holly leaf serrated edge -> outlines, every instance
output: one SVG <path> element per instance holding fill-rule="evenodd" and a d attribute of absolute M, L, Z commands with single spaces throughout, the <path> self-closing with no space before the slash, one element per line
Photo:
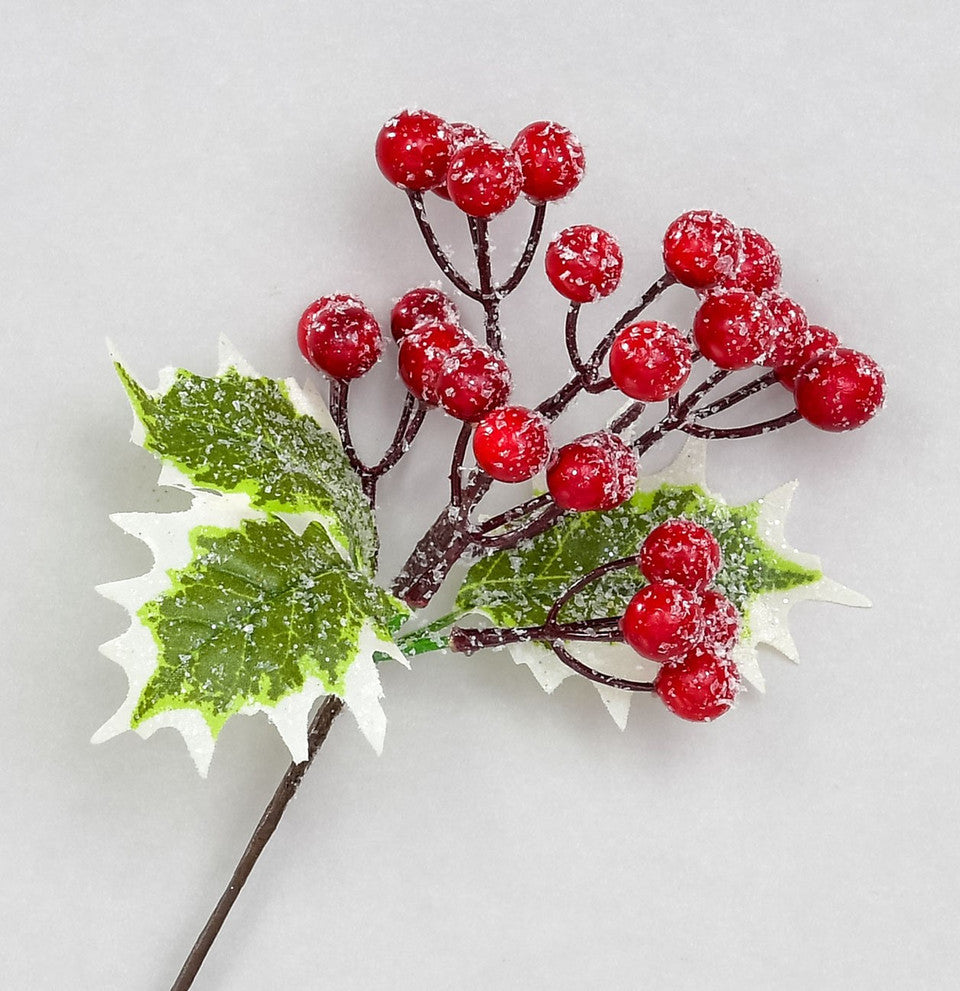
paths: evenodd
<path fill-rule="evenodd" d="M 110 517 L 121 529 L 146 543 L 155 558 L 151 569 L 143 575 L 99 586 L 97 592 L 126 608 L 132 618 L 126 632 L 101 646 L 101 652 L 122 667 L 128 676 L 128 696 L 110 719 L 93 735 L 92 742 L 101 743 L 131 729 L 144 739 L 165 726 L 180 731 L 200 775 L 206 777 L 215 747 L 217 737 L 198 708 L 169 708 L 133 725 L 134 712 L 146 686 L 158 667 L 160 651 L 152 629 L 143 622 L 139 614 L 144 605 L 161 597 L 172 588 L 175 574 L 190 565 L 196 553 L 190 537 L 198 528 L 232 529 L 247 520 L 266 520 L 273 515 L 251 507 L 245 495 L 194 491 L 192 504 L 186 511 L 167 513 L 118 513 Z M 383 696 L 374 656 L 391 657 L 408 667 L 408 660 L 393 641 L 379 637 L 372 621 L 360 629 L 355 657 L 344 674 L 342 698 L 376 752 L 382 752 L 387 718 L 380 703 Z M 310 675 L 299 690 L 268 706 L 256 701 L 242 707 L 237 714 L 248 715 L 263 712 L 278 731 L 295 762 L 307 759 L 307 725 L 313 704 L 329 692 L 320 679 Z"/>

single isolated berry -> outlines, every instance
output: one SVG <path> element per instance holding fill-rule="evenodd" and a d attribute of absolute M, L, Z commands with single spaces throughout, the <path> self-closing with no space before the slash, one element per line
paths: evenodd
<path fill-rule="evenodd" d="M 836 349 L 839 344 L 839 338 L 833 331 L 818 325 L 809 325 L 799 341 L 791 343 L 789 347 L 780 351 L 780 364 L 774 366 L 778 380 L 786 387 L 792 391 L 794 387 L 796 375 L 802 367 L 814 357 L 826 351 Z"/>
<path fill-rule="evenodd" d="M 380 328 L 374 316 L 360 300 L 350 295 L 340 294 L 319 298 L 304 311 L 298 326 L 298 341 L 302 354 L 311 365 L 335 379 L 348 380 L 363 376 L 379 359 L 382 352 L 382 337 Z"/>
<path fill-rule="evenodd" d="M 562 509 L 580 512 L 612 509 L 627 501 L 634 494 L 638 473 L 637 459 L 631 448 L 615 435 L 605 430 L 583 436 L 559 449 L 549 465 L 547 471 L 547 486 L 553 499 Z"/>
<path fill-rule="evenodd" d="M 703 632 L 703 616 L 698 597 L 693 591 L 671 582 L 652 582 L 639 590 L 630 601 L 620 623 L 626 643 L 642 656 L 660 663 L 665 663 L 682 658 L 700 642 Z"/>
<path fill-rule="evenodd" d="M 873 417 L 883 405 L 885 386 L 884 374 L 878 364 L 866 354 L 847 348 L 836 348 L 813 357 L 797 374 L 794 387 L 794 394 L 798 410 L 803 418 L 818 428 L 829 431 L 844 431 L 861 426 Z"/>
<path fill-rule="evenodd" d="M 475 422 L 483 418 L 489 412 L 503 405 L 509 396 L 512 385 L 512 378 L 508 367 L 503 359 L 488 347 L 468 342 L 452 350 L 443 362 L 436 384 L 436 391 L 440 406 L 451 416 L 464 422 Z"/>
<path fill-rule="evenodd" d="M 651 582 L 673 582 L 695 593 L 700 593 L 712 583 L 721 565 L 721 552 L 719 544 L 711 531 L 705 527 L 691 520 L 676 518 L 662 523 L 650 531 L 643 543 L 638 559 L 638 566 L 646 579 Z"/>
<path fill-rule="evenodd" d="M 409 290 L 395 303 L 391 312 L 391 334 L 398 343 L 409 332 L 426 322 L 459 325 L 459 314 L 457 308 L 451 299 L 443 292 L 433 287 L 420 287 Z"/>
<path fill-rule="evenodd" d="M 711 589 L 702 593 L 701 602 L 704 618 L 704 631 L 700 646 L 715 654 L 728 654 L 736 644 L 740 629 L 740 617 L 735 605 L 721 593 Z"/>
<path fill-rule="evenodd" d="M 552 451 L 547 420 L 540 414 L 522 406 L 506 406 L 488 413 L 478 422 L 473 439 L 473 450 L 479 468 L 498 481 L 512 483 L 528 480 L 545 467 Z"/>
<path fill-rule="evenodd" d="M 452 202 L 467 215 L 477 218 L 489 218 L 504 211 L 514 204 L 520 195 L 523 179 L 519 158 L 513 150 L 487 138 L 463 144 L 452 156 L 446 172 L 447 191 Z"/>
<path fill-rule="evenodd" d="M 455 122 L 449 124 L 451 139 L 450 152 L 452 157 L 461 147 L 471 142 L 480 140 L 489 141 L 487 134 L 475 125 L 467 122 Z M 446 185 L 446 175 L 439 185 L 434 187 L 433 192 L 442 198 L 449 201 L 450 197 Z"/>
<path fill-rule="evenodd" d="M 581 181 L 584 171 L 584 155 L 582 146 L 574 134 L 567 128 L 557 123 L 548 121 L 538 121 L 528 125 L 521 130 L 511 146 L 519 157 L 523 173 L 523 193 L 535 202 L 555 201 L 568 195 Z"/>
<path fill-rule="evenodd" d="M 704 647 L 696 647 L 681 661 L 663 666 L 655 678 L 654 684 L 655 692 L 673 713 L 687 720 L 704 722 L 713 720 L 727 712 L 732 705 L 740 688 L 739 675 L 735 664 L 729 657 L 712 652 Z"/>
<path fill-rule="evenodd" d="M 764 301 L 753 293 L 742 289 L 722 289 L 708 295 L 703 301 L 694 318 L 693 327 L 694 338 L 700 351 L 720 368 L 730 370 L 745 368 L 763 360 L 774 334 L 773 318 Z"/>
<path fill-rule="evenodd" d="M 660 321 L 642 321 L 623 328 L 616 336 L 609 355 L 610 374 L 617 388 L 631 398 L 644 402 L 655 402 L 665 400 L 678 392 L 690 374 L 692 359 L 692 349 L 686 337 L 679 329 Z"/>
<path fill-rule="evenodd" d="M 606 231 L 591 225 L 576 225 L 562 231 L 549 243 L 545 256 L 545 268 L 549 281 L 560 294 L 577 303 L 587 303 L 610 295 L 619 285 L 623 267 L 623 257 L 616 239 Z"/>
<path fill-rule="evenodd" d="M 682 284 L 695 289 L 707 289 L 735 275 L 739 264 L 741 251 L 741 236 L 734 224 L 720 214 L 710 211 L 691 211 L 683 214 L 671 223 L 665 234 L 663 242 L 663 258 L 666 271 Z"/>
<path fill-rule="evenodd" d="M 421 324 L 409 332 L 402 338 L 398 352 L 398 368 L 401 378 L 409 391 L 417 398 L 433 406 L 439 405 L 440 399 L 437 386 L 444 363 L 453 350 L 465 344 L 475 343 L 472 337 L 455 324 L 435 322 Z"/>
<path fill-rule="evenodd" d="M 773 318 L 774 332 L 767 355 L 764 360 L 765 365 L 776 368 L 795 360 L 796 353 L 805 341 L 809 326 L 809 321 L 803 308 L 791 298 L 779 293 L 766 293 L 762 297 Z"/>
<path fill-rule="evenodd" d="M 444 181 L 450 159 L 451 141 L 450 128 L 442 118 L 423 110 L 404 110 L 383 125 L 376 140 L 376 159 L 381 172 L 394 185 L 412 191 L 426 191 Z"/>
<path fill-rule="evenodd" d="M 772 243 L 763 235 L 751 229 L 741 227 L 742 252 L 739 266 L 730 278 L 723 280 L 722 285 L 745 289 L 758 294 L 774 290 L 779 286 L 782 275 L 782 266 L 780 258 Z"/>

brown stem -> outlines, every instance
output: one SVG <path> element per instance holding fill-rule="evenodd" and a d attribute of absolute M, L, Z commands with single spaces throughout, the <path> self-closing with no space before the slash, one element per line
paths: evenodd
<path fill-rule="evenodd" d="M 703 439 L 739 439 L 759 436 L 787 426 L 800 420 L 802 415 L 795 409 L 777 417 L 764 421 L 736 428 L 709 428 L 696 423 L 687 422 L 681 425 L 680 429 L 684 432 Z"/>
<path fill-rule="evenodd" d="M 722 412 L 736 404 L 765 389 L 776 383 L 778 380 L 775 372 L 771 371 L 762 375 L 734 391 L 710 404 L 695 411 L 695 418 L 700 420 Z"/>
<path fill-rule="evenodd" d="M 538 203 L 535 208 L 530 230 L 527 240 L 520 259 L 512 275 L 503 283 L 497 287 L 497 295 L 502 298 L 514 291 L 524 277 L 534 257 L 541 238 L 546 210 L 546 203 Z"/>
<path fill-rule="evenodd" d="M 443 273 L 455 287 L 465 295 L 475 300 L 480 300 L 481 296 L 480 292 L 469 283 L 455 268 L 441 247 L 427 218 L 422 192 L 409 192 L 409 199 L 421 234 L 434 260 Z"/>
<path fill-rule="evenodd" d="M 614 617 L 609 619 L 525 627 L 481 628 L 456 627 L 451 631 L 449 644 L 452 651 L 469 655 L 486 648 L 494 648 L 522 642 L 549 642 L 556 638 L 572 641 L 597 642 L 612 642 L 623 640 L 618 625 L 619 619 Z"/>
<path fill-rule="evenodd" d="M 308 733 L 308 755 L 306 761 L 291 763 L 255 829 L 226 887 L 188 956 L 172 986 L 171 991 L 188 991 L 241 890 L 259 857 L 275 830 L 288 804 L 295 794 L 305 773 L 327 736 L 333 721 L 343 708 L 343 701 L 335 696 L 328 696 L 320 706 L 310 725 Z"/>

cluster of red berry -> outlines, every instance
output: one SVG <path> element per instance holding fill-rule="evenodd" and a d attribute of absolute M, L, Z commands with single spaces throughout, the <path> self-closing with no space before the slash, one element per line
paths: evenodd
<path fill-rule="evenodd" d="M 688 519 L 674 518 L 651 530 L 640 549 L 637 564 L 647 583 L 633 596 L 620 622 L 625 642 L 642 656 L 663 664 L 654 681 L 654 690 L 671 711 L 685 719 L 708 722 L 727 711 L 739 689 L 739 675 L 730 654 L 739 634 L 740 620 L 736 607 L 720 592 L 710 588 L 721 566 L 721 550 L 715 537 L 708 529 Z"/>

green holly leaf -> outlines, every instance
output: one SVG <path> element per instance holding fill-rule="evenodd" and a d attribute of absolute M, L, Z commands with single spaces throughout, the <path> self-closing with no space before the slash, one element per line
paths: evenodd
<path fill-rule="evenodd" d="M 706 488 L 704 443 L 692 438 L 667 471 L 641 480 L 634 498 L 614 511 L 565 515 L 556 527 L 515 549 L 493 553 L 472 564 L 456 599 L 460 613 L 479 612 L 501 627 L 542 625 L 554 601 L 578 578 L 602 564 L 636 554 L 646 535 L 659 523 L 677 516 L 692 519 L 711 529 L 720 544 L 724 560 L 715 584 L 739 608 L 744 628 L 736 657 L 742 674 L 758 688 L 763 686 L 755 646 L 766 641 L 795 659 L 796 651 L 786 627 L 786 612 L 793 603 L 807 597 L 864 605 L 866 600 L 823 576 L 818 559 L 792 549 L 783 538 L 783 525 L 794 488 L 792 484 L 744 506 L 730 506 Z M 587 587 L 566 605 L 558 618 L 563 622 L 620 615 L 644 579 L 636 568 L 615 571 Z M 589 653 L 596 667 L 627 677 L 649 677 L 655 670 L 624 645 L 596 647 L 577 644 L 575 652 L 582 657 Z M 517 662 L 528 664 L 548 691 L 572 673 L 541 644 L 521 644 L 511 648 Z M 597 686 L 616 718 L 625 720 L 629 693 Z"/>
<path fill-rule="evenodd" d="M 377 550 L 376 528 L 372 510 L 348 461 L 322 401 L 299 387 L 293 379 L 279 381 L 257 375 L 221 340 L 221 370 L 216 376 L 205 377 L 183 369 L 162 372 L 161 387 L 151 393 L 138 383 L 119 361 L 115 365 L 137 418 L 133 440 L 160 457 L 166 466 L 160 483 L 246 495 L 254 507 L 273 513 L 308 514 L 317 519 L 357 566 L 372 574 Z"/>
<path fill-rule="evenodd" d="M 100 587 L 103 594 L 125 606 L 131 614 L 131 628 L 101 649 L 127 670 L 130 686 L 126 701 L 95 737 L 96 743 L 131 728 L 145 737 L 164 725 L 181 731 L 201 774 L 206 772 L 220 728 L 233 714 L 265 712 L 281 733 L 295 760 L 306 759 L 308 713 L 317 698 L 328 693 L 342 697 L 375 747 L 381 748 L 385 726 L 375 659 L 387 656 L 406 662 L 391 635 L 410 614 L 406 607 L 373 583 L 367 573 L 347 563 L 325 527 L 313 520 L 299 534 L 282 518 L 252 508 L 246 495 L 197 492 L 190 510 L 178 513 L 117 514 L 114 522 L 149 545 L 155 556 L 154 567 L 144 576 Z"/>

